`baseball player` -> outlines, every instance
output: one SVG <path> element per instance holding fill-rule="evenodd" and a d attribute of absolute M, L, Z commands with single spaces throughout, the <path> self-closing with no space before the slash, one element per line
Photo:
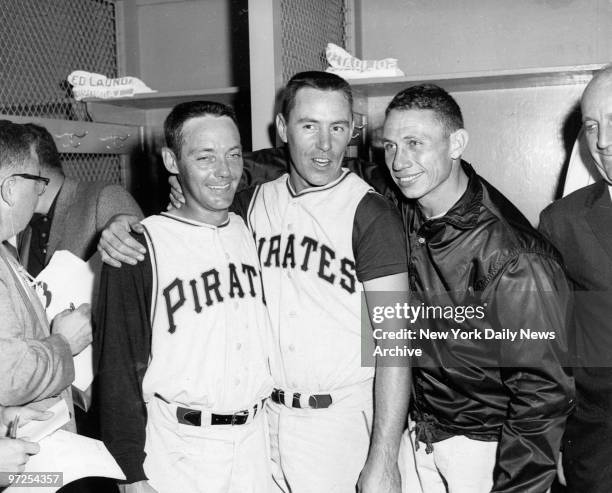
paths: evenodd
<path fill-rule="evenodd" d="M 404 239 L 394 207 L 356 175 L 341 167 L 342 159 L 353 130 L 350 87 L 342 78 L 319 72 L 305 72 L 292 77 L 285 91 L 282 109 L 276 120 L 279 136 L 288 145 L 291 158 L 290 173 L 239 195 L 236 202 L 254 236 L 258 250 L 273 328 L 275 349 L 271 367 L 275 386 L 269 407 L 271 450 L 275 483 L 282 492 L 353 492 L 368 454 L 372 421 L 372 388 L 374 368 L 361 367 L 360 322 L 362 292 L 404 290 L 406 263 Z M 376 484 L 376 491 L 387 491 L 382 484 Z"/>
<path fill-rule="evenodd" d="M 360 328 L 361 298 L 363 291 L 369 304 L 376 291 L 408 291 L 406 249 L 402 224 L 395 207 L 354 174 L 342 168 L 342 160 L 353 131 L 352 96 L 349 84 L 338 76 L 322 72 L 303 72 L 295 75 L 286 86 L 281 112 L 276 119 L 278 134 L 287 145 L 291 159 L 288 173 L 273 181 L 239 193 L 234 208 L 245 219 L 256 241 L 274 336 L 271 364 L 274 387 L 268 407 L 273 475 L 278 490 L 291 493 L 328 492 L 353 492 L 358 481 L 362 492 L 379 491 L 400 492 L 397 453 L 407 411 L 408 394 L 397 390 L 409 387 L 409 368 L 376 368 L 376 414 L 372 423 L 374 369 L 361 367 L 361 341 Z M 125 218 L 105 233 L 100 246 L 109 262 L 139 258 L 120 232 L 136 225 Z"/>
<path fill-rule="evenodd" d="M 144 235 L 139 238 L 145 250 L 144 262 L 119 269 L 104 266 L 95 350 L 99 356 L 99 385 L 103 439 L 127 476 L 126 491 L 256 493 L 269 491 L 270 474 L 264 402 L 271 392 L 268 358 L 270 327 L 264 301 L 259 264 L 252 238 L 242 219 L 228 211 L 243 169 L 240 139 L 233 110 L 223 104 L 204 102 L 192 102 L 176 105 L 164 123 L 167 146 L 161 153 L 167 170 L 181 177 L 186 203 L 182 209 L 144 219 Z"/>

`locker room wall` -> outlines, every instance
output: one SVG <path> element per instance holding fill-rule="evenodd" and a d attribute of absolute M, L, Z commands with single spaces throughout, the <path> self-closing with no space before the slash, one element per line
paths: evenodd
<path fill-rule="evenodd" d="M 249 76 L 247 2 L 242 0 L 125 0 L 125 44 L 126 66 L 134 72 L 138 72 L 150 87 L 163 91 L 173 91 L 207 89 L 248 84 Z"/>
<path fill-rule="evenodd" d="M 381 1 L 357 0 L 357 51 L 366 59 L 396 57 L 405 74 L 444 74 L 464 72 L 594 64 L 612 62 L 612 0 L 432 0 L 425 2 L 418 0 L 387 0 Z M 462 107 L 471 139 L 465 158 L 473 162 L 478 171 L 504 192 L 525 213 L 532 223 L 537 223 L 539 211 L 557 196 L 572 145 L 579 128 L 574 110 L 585 85 L 466 92 L 454 94 Z M 389 98 L 380 98 L 369 104 L 379 108 L 378 117 L 374 116 L 372 125 L 380 124 L 381 114 Z"/>

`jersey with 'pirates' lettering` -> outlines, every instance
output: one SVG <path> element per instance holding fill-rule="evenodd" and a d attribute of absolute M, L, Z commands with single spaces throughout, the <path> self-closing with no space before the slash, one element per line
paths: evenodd
<path fill-rule="evenodd" d="M 143 396 L 147 402 L 156 392 L 172 402 L 209 407 L 218 412 L 228 412 L 245 408 L 269 394 L 270 381 L 267 358 L 269 326 L 264 304 L 258 261 L 249 235 L 241 219 L 232 213 L 226 224 L 218 227 L 165 214 L 146 218 L 142 223 L 147 233 L 148 246 L 152 254 L 153 274 L 152 335 L 151 358 L 143 383 Z"/>
<path fill-rule="evenodd" d="M 104 266 L 101 287 L 101 313 L 98 317 L 100 336 L 96 344 L 100 362 L 100 397 L 106 403 L 101 412 L 103 439 L 131 482 L 146 478 L 143 471 L 146 415 L 145 404 L 160 395 L 166 401 L 182 406 L 210 411 L 217 414 L 230 414 L 250 407 L 270 395 L 271 385 L 268 359 L 270 331 L 258 260 L 251 236 L 241 218 L 230 212 L 228 222 L 218 227 L 165 213 L 144 220 L 147 253 L 144 261 L 134 266 L 125 265 L 120 269 Z"/>
<path fill-rule="evenodd" d="M 273 329 L 274 356 L 270 360 L 275 385 L 281 388 L 312 394 L 325 393 L 363 383 L 373 378 L 374 368 L 361 367 L 361 300 L 364 281 L 405 272 L 407 268 L 405 241 L 400 219 L 396 208 L 352 172 L 344 168 L 340 177 L 325 186 L 309 188 L 299 193 L 293 191 L 288 174 L 238 195 L 236 209 L 246 216 L 247 224 L 254 236 L 261 264 L 267 303 Z M 248 209 L 244 207 L 249 198 Z"/>

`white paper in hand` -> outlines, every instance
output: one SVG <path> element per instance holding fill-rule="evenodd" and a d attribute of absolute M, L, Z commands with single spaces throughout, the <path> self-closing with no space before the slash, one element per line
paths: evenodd
<path fill-rule="evenodd" d="M 36 290 L 46 310 L 49 320 L 53 319 L 58 313 L 68 308 L 72 305 L 77 307 L 83 303 L 90 303 L 94 310 L 94 295 L 96 290 L 100 262 L 96 253 L 88 263 L 66 250 L 60 250 L 55 252 L 49 263 L 36 278 Z M 74 357 L 75 373 L 75 379 L 73 385 L 83 392 L 91 385 L 93 378 L 92 348 L 90 344 L 80 353 Z"/>
<path fill-rule="evenodd" d="M 69 308 L 71 303 L 76 307 L 83 303 L 92 303 L 94 290 L 95 274 L 94 269 L 90 263 L 84 261 L 67 250 L 60 250 L 55 252 L 47 266 L 36 277 L 37 290 L 50 321 L 60 312 Z"/>
<path fill-rule="evenodd" d="M 72 385 L 84 393 L 91 385 L 94 379 L 93 366 L 93 349 L 91 343 L 80 353 L 73 358 L 75 370 L 75 378 Z"/>
<path fill-rule="evenodd" d="M 95 476 L 108 477 L 123 480 L 125 476 L 117 463 L 101 441 L 96 440 L 62 430 L 59 430 L 40 441 L 40 451 L 37 455 L 31 456 L 25 467 L 24 474 L 38 472 L 62 472 L 64 485 L 81 478 Z M 43 487 L 39 485 L 32 489 L 32 493 L 53 493 L 60 487 Z M 19 493 L 27 493 L 31 488 L 20 487 L 8 487 L 4 492 Z"/>
<path fill-rule="evenodd" d="M 63 398 L 45 411 L 52 412 L 53 416 L 46 420 L 42 421 L 30 421 L 23 426 L 17 429 L 17 438 L 27 438 L 29 441 L 38 442 L 58 430 L 63 426 L 70 421 L 70 415 L 66 401 Z"/>

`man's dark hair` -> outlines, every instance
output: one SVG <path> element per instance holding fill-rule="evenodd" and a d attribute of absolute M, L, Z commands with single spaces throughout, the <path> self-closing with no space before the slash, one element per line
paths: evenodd
<path fill-rule="evenodd" d="M 192 118 L 205 116 L 228 117 L 238 126 L 237 118 L 234 111 L 230 106 L 220 103 L 208 101 L 191 101 L 176 105 L 164 121 L 164 132 L 167 146 L 174 152 L 175 156 L 179 159 L 183 142 L 182 129 L 186 121 Z"/>
<path fill-rule="evenodd" d="M 295 104 L 296 93 L 303 88 L 311 88 L 324 91 L 341 91 L 346 98 L 352 111 L 353 99 L 352 91 L 348 82 L 342 78 L 334 74 L 320 71 L 308 71 L 295 74 L 287 84 L 283 92 L 281 107 L 281 112 L 286 121 L 289 119 L 289 115 Z"/>
<path fill-rule="evenodd" d="M 422 84 L 413 86 L 403 90 L 396 95 L 389 104 L 385 112 L 385 117 L 393 110 L 430 110 L 434 111 L 438 119 L 445 129 L 446 133 L 449 135 L 453 132 L 464 127 L 463 117 L 459 106 L 452 96 L 439 86 L 432 84 Z"/>
<path fill-rule="evenodd" d="M 41 126 L 32 123 L 24 124 L 36 137 L 35 148 L 38 155 L 41 167 L 52 168 L 62 170 L 60 155 L 57 149 L 54 139 L 47 129 Z"/>
<path fill-rule="evenodd" d="M 28 159 L 31 157 L 31 150 L 36 141 L 36 137 L 30 129 L 25 125 L 14 123 L 8 120 L 0 120 L 0 168 L 6 169 L 23 167 Z"/>

